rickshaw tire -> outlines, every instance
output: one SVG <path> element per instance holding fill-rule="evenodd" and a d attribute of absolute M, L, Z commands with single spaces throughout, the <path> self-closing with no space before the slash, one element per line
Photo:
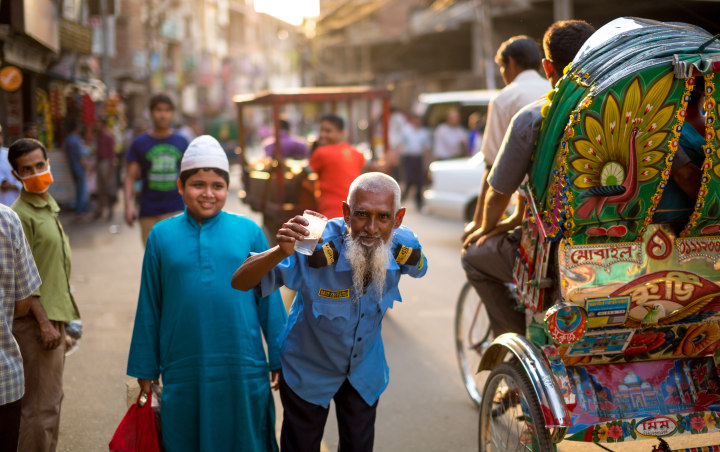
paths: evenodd
<path fill-rule="evenodd" d="M 550 432 L 545 425 L 541 407 L 532 385 L 528 376 L 517 361 L 501 363 L 493 369 L 487 380 L 483 393 L 479 419 L 478 438 L 479 452 L 511 452 L 521 450 L 529 450 L 537 452 L 549 452 L 556 451 L 556 447 L 551 438 Z M 517 388 L 527 402 L 527 409 L 532 419 L 535 432 L 534 447 L 523 447 L 518 441 L 517 448 L 513 449 L 509 444 L 488 448 L 487 441 L 483 440 L 489 433 L 490 422 L 499 415 L 498 410 L 504 411 L 512 405 L 512 394 L 509 392 L 503 395 L 499 407 L 495 407 L 495 392 L 502 378 L 509 378 L 515 381 Z"/>

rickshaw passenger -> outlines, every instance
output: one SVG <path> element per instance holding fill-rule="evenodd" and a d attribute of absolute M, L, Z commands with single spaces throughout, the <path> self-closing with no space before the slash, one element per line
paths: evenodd
<path fill-rule="evenodd" d="M 468 279 L 484 302 L 494 335 L 510 332 L 525 334 L 525 315 L 515 310 L 513 299 L 505 283 L 512 282 L 512 270 L 522 231 L 519 226 L 510 231 L 495 232 L 512 195 L 519 187 L 528 172 L 534 147 L 542 121 L 540 110 L 547 100 L 541 99 L 521 109 L 513 118 L 503 140 L 497 157 L 488 178 L 489 187 L 483 208 L 482 224 L 477 242 L 464 244 L 461 257 Z M 543 48 L 545 55 L 542 63 L 546 76 L 554 87 L 562 76 L 563 70 L 572 60 L 589 36 L 596 30 L 583 20 L 557 21 L 549 27 L 543 38 Z M 518 221 L 513 217 L 506 222 Z M 523 215 L 518 209 L 515 215 Z"/>
<path fill-rule="evenodd" d="M 703 108 L 704 100 L 704 77 L 695 77 L 695 85 L 686 109 L 686 118 L 680 135 L 679 144 L 671 169 L 671 176 L 664 191 L 653 219 L 654 223 L 670 223 L 682 228 L 688 220 L 695 206 L 702 176 L 701 168 L 704 160 L 703 146 L 705 142 L 704 134 L 705 116 Z"/>

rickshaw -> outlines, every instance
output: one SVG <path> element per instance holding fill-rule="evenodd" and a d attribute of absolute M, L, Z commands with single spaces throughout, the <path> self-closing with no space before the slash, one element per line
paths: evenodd
<path fill-rule="evenodd" d="M 388 150 L 388 127 L 391 89 L 384 87 L 358 86 L 341 86 L 339 87 L 310 87 L 281 91 L 267 91 L 256 94 L 235 96 L 234 101 L 237 107 L 238 134 L 239 144 L 237 151 L 241 166 L 241 181 L 243 188 L 239 196 L 254 210 L 263 213 L 263 221 L 267 231 L 276 231 L 284 221 L 309 209 L 316 209 L 316 176 L 309 168 L 306 160 L 284 159 L 280 143 L 280 124 L 282 105 L 308 103 L 329 104 L 330 111 L 337 112 L 338 103 L 344 103 L 348 112 L 346 132 L 349 142 L 353 142 L 356 130 L 353 105 L 362 102 L 366 105 L 367 136 L 370 147 L 371 158 L 376 162 L 372 167 L 381 170 L 384 164 L 382 157 L 376 158 L 374 138 L 376 130 L 372 115 L 375 100 L 382 102 L 381 128 L 383 149 Z M 246 133 L 244 115 L 245 109 L 253 106 L 270 108 L 274 133 L 274 154 L 272 158 L 249 162 L 246 150 Z M 319 118 L 309 118 L 314 121 Z"/>
<path fill-rule="evenodd" d="M 507 333 L 488 341 L 486 323 L 478 319 L 472 324 L 483 325 L 472 348 L 482 354 L 478 371 L 485 374 L 480 406 L 479 451 L 551 451 L 563 440 L 593 442 L 599 445 L 652 437 L 660 443 L 655 450 L 670 450 L 666 437 L 720 432 L 720 155 L 720 42 L 697 26 L 620 17 L 601 28 L 588 40 L 549 97 L 529 176 L 528 200 L 514 277 L 518 306 L 526 311 L 526 335 Z M 691 93 L 700 80 L 704 81 L 705 128 L 700 187 L 691 215 L 681 227 L 652 221 L 670 177 Z M 720 451 L 720 446 L 708 446 L 692 450 Z"/>

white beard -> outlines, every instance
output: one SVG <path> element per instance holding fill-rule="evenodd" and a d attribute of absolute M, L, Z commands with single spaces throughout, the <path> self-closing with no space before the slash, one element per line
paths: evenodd
<path fill-rule="evenodd" d="M 345 252 L 352 268 L 353 282 L 353 286 L 356 298 L 359 299 L 365 289 L 365 282 L 369 280 L 369 287 L 379 299 L 382 297 L 382 291 L 385 283 L 387 268 L 392 242 L 391 238 L 380 246 L 371 250 L 362 246 L 359 239 L 354 239 L 348 234 L 345 239 Z"/>

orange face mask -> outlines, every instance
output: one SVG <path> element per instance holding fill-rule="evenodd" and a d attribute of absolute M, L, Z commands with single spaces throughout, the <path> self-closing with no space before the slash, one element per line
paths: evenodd
<path fill-rule="evenodd" d="M 21 180 L 25 190 L 31 193 L 40 194 L 46 192 L 53 181 L 53 178 L 49 168 L 47 171 L 22 178 Z"/>

